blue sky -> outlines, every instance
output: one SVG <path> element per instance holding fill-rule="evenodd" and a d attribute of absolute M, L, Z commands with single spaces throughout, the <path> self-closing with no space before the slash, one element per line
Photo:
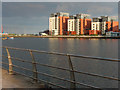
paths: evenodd
<path fill-rule="evenodd" d="M 84 13 L 91 14 L 91 18 L 93 17 L 97 17 L 103 15 L 113 16 L 117 17 L 118 15 L 118 3 L 116 2 L 73 2 L 75 3 L 71 2 L 3 2 L 2 5 L 2 21 L 3 27 L 5 32 L 12 33 L 37 33 L 41 31 L 43 31 L 48 29 L 48 20 L 49 16 L 51 13 L 60 12 L 67 12 L 71 15 L 79 13 Z"/>

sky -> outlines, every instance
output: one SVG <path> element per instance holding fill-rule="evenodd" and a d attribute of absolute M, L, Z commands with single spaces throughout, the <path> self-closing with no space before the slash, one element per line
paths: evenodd
<path fill-rule="evenodd" d="M 74 2 L 114 2 L 119 2 L 119 0 L 74 0 Z M 0 1 L 7 2 L 43 2 L 43 0 L 2 0 Z M 44 0 L 44 2 L 73 2 L 72 0 Z"/>
<path fill-rule="evenodd" d="M 91 18 L 100 16 L 105 15 L 118 17 L 118 3 L 116 2 L 3 2 L 2 5 L 2 20 L 3 28 L 4 32 L 13 33 L 23 33 L 32 34 L 38 33 L 42 31 L 47 30 L 49 29 L 48 20 L 51 13 L 62 12 L 66 12 L 72 15 L 80 13 L 84 13 L 92 15 L 91 16 Z"/>
<path fill-rule="evenodd" d="M 0 1 L 0 25 L 2 25 L 2 12 L 1 14 L 2 10 L 2 3 Z M 0 32 L 1 34 L 1 30 Z M 1 39 L 0 38 L 0 40 L 1 40 Z"/>

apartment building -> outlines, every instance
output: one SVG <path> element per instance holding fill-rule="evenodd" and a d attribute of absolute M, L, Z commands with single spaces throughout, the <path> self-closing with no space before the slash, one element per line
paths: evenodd
<path fill-rule="evenodd" d="M 100 22 L 92 22 L 91 25 L 92 25 L 91 28 L 93 30 L 100 30 Z"/>
<path fill-rule="evenodd" d="M 91 30 L 89 30 L 89 35 L 94 34 L 101 34 L 100 26 L 100 22 L 91 22 Z"/>
<path fill-rule="evenodd" d="M 119 22 L 117 21 L 112 21 L 111 31 L 112 30 L 114 32 L 119 32 Z"/>
<path fill-rule="evenodd" d="M 114 32 L 118 32 L 119 30 L 119 25 L 118 21 L 115 20 L 117 19 L 107 16 L 100 16 L 102 17 L 94 18 L 93 17 L 93 21 L 91 23 L 91 31 L 90 29 L 89 34 L 102 34 L 106 34 L 106 32 L 113 31 Z M 100 33 L 98 33 L 98 32 L 99 32 Z"/>
<path fill-rule="evenodd" d="M 67 30 L 68 31 L 64 31 L 64 35 L 76 35 L 76 16 L 70 16 L 68 20 L 68 21 L 67 25 L 68 23 Z"/>
<path fill-rule="evenodd" d="M 63 32 L 66 31 L 67 31 L 67 24 L 69 17 L 69 13 L 57 12 L 59 13 L 52 13 L 49 18 L 49 34 L 52 35 L 63 35 Z"/>
<path fill-rule="evenodd" d="M 101 35 L 102 33 L 102 35 L 107 34 L 105 33 L 111 31 L 115 32 L 119 32 L 119 22 L 115 20 L 117 19 L 112 17 L 106 16 L 102 16 L 95 18 L 91 19 L 89 14 L 78 14 L 69 16 L 69 13 L 59 12 L 57 13 L 52 13 L 49 18 L 49 35 L 81 35 L 85 34 L 83 35 L 99 34 Z"/>
<path fill-rule="evenodd" d="M 90 15 L 88 14 L 75 14 L 77 15 L 70 16 L 68 20 L 68 29 L 67 34 L 75 35 L 75 34 L 79 35 L 83 34 L 87 34 L 88 30 L 92 29 L 91 28 L 91 22 Z"/>

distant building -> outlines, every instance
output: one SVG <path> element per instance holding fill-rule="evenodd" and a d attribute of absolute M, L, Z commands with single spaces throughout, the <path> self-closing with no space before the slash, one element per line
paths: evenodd
<path fill-rule="evenodd" d="M 87 31 L 91 29 L 91 22 L 90 15 L 88 14 L 77 14 L 73 16 L 69 16 L 71 17 L 68 19 L 68 32 L 72 34 L 77 34 L 78 35 L 83 34 L 87 34 Z"/>
<path fill-rule="evenodd" d="M 92 22 L 91 25 L 91 30 L 100 30 L 100 22 Z"/>
<path fill-rule="evenodd" d="M 18 34 L 18 36 L 22 36 L 22 34 Z"/>
<path fill-rule="evenodd" d="M 91 24 L 91 30 L 95 30 L 94 31 L 93 35 L 95 32 L 101 32 L 101 34 L 106 34 L 106 32 L 113 31 L 114 32 L 118 32 L 119 30 L 119 25 L 118 21 L 115 20 L 117 19 L 107 16 L 100 16 L 102 17 L 94 18 L 93 19 L 93 20 Z"/>
<path fill-rule="evenodd" d="M 43 33 L 39 33 L 40 36 L 47 36 L 49 34 Z"/>
<path fill-rule="evenodd" d="M 96 18 L 90 19 L 90 15 L 88 14 L 78 14 L 69 16 L 69 13 L 57 12 L 59 13 L 54 13 L 50 15 L 49 20 L 49 29 L 48 33 L 51 35 L 90 35 L 94 34 L 105 35 L 107 31 L 108 32 L 111 31 L 115 32 L 119 32 L 119 23 L 120 22 L 116 21 L 116 18 L 108 16 L 101 16 Z"/>
<path fill-rule="evenodd" d="M 42 32 L 39 32 L 40 37 L 42 35 L 49 35 L 49 30 L 46 30 Z"/>
<path fill-rule="evenodd" d="M 91 30 L 89 30 L 89 35 L 96 34 L 101 34 L 100 23 L 101 22 L 92 22 L 91 25 Z"/>
<path fill-rule="evenodd" d="M 115 37 L 120 36 L 120 32 L 116 32 L 111 31 L 107 32 L 106 31 L 106 36 L 113 37 Z"/>
<path fill-rule="evenodd" d="M 68 18 L 68 24 L 67 22 L 68 25 L 67 30 L 63 32 L 65 36 L 66 35 L 76 35 L 76 20 L 74 16 L 70 16 L 69 20 Z"/>
<path fill-rule="evenodd" d="M 57 12 L 59 13 L 54 13 L 50 15 L 49 20 L 49 34 L 52 35 L 63 35 L 63 32 L 66 31 L 67 31 L 67 22 L 69 17 L 69 13 Z"/>
<path fill-rule="evenodd" d="M 45 30 L 45 31 L 42 32 L 45 33 L 48 35 L 49 35 L 49 30 Z"/>
<path fill-rule="evenodd" d="M 0 36 L 4 35 L 8 35 L 8 33 L 0 33 Z"/>

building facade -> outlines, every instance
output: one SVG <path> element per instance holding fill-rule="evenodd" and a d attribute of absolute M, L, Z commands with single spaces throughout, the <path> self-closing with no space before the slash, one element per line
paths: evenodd
<path fill-rule="evenodd" d="M 100 22 L 92 22 L 91 25 L 91 30 L 100 30 Z"/>
<path fill-rule="evenodd" d="M 67 31 L 64 31 L 64 35 L 76 35 L 76 19 L 75 18 L 77 17 L 73 16 L 70 16 L 67 23 L 68 27 L 67 25 Z"/>
<path fill-rule="evenodd" d="M 106 36 L 111 37 L 118 37 L 119 36 L 120 38 L 120 32 L 116 32 L 110 31 L 108 32 L 106 32 Z"/>
<path fill-rule="evenodd" d="M 63 35 L 63 32 L 66 31 L 67 31 L 67 22 L 69 18 L 69 13 L 58 12 L 60 13 L 55 13 L 51 14 L 51 16 L 49 18 L 49 34 L 52 35 Z"/>
<path fill-rule="evenodd" d="M 114 32 L 118 32 L 119 30 L 119 25 L 118 21 L 115 20 L 117 19 L 107 16 L 100 16 L 102 17 L 94 18 L 93 19 L 93 20 L 91 24 L 91 29 L 90 33 L 92 30 L 93 33 L 91 34 L 98 34 L 95 32 L 101 32 L 102 35 L 106 34 L 106 32 L 113 31 Z M 93 32 L 93 30 L 94 30 L 94 31 Z"/>
<path fill-rule="evenodd" d="M 52 13 L 49 18 L 49 35 L 90 35 L 94 34 L 105 35 L 107 31 L 108 32 L 112 31 L 115 32 L 119 32 L 119 22 L 115 20 L 117 19 L 112 17 L 106 16 L 102 16 L 95 18 L 91 19 L 89 14 L 78 14 L 69 16 L 69 13 L 59 12 L 57 13 Z"/>
<path fill-rule="evenodd" d="M 91 22 L 90 15 L 88 14 L 77 14 L 73 16 L 69 16 L 71 17 L 68 19 L 68 32 L 72 34 L 76 34 L 79 35 L 83 34 L 87 34 L 87 30 L 90 30 L 91 28 Z"/>
<path fill-rule="evenodd" d="M 76 25 L 77 28 L 76 29 L 77 35 L 87 34 L 87 30 L 90 30 L 91 28 L 91 22 L 90 15 L 88 14 L 76 14 L 77 20 L 77 25 L 76 23 L 77 27 Z"/>

